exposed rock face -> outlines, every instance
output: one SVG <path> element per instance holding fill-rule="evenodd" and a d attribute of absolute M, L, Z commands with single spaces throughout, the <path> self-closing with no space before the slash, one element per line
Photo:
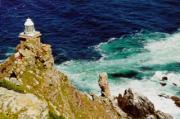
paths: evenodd
<path fill-rule="evenodd" d="M 174 118 L 170 115 L 166 113 L 164 113 L 158 110 L 159 111 L 155 111 L 155 114 L 156 118 L 154 119 L 158 118 L 156 119 L 172 119 Z M 153 118 L 152 117 L 152 119 L 153 119 Z"/>
<path fill-rule="evenodd" d="M 111 95 L 110 96 L 110 91 L 108 81 L 108 77 L 107 73 L 103 73 L 99 74 L 99 81 L 98 82 L 101 89 L 101 95 L 104 97 L 110 97 Z"/>
<path fill-rule="evenodd" d="M 3 112 L 10 113 L 18 113 L 18 118 L 21 119 L 47 119 L 49 114 L 48 113 L 48 107 L 46 103 L 46 102 L 39 100 L 35 95 L 31 94 L 24 94 L 18 93 L 14 91 L 5 89 L 0 87 L 0 108 Z"/>
<path fill-rule="evenodd" d="M 125 90 L 123 97 L 121 94 L 119 95 L 117 101 L 118 99 L 118 104 L 121 109 L 134 119 L 148 119 L 146 118 L 151 119 L 171 119 L 173 118 L 169 115 L 159 111 L 155 111 L 155 109 L 153 103 L 149 101 L 146 97 L 138 95 L 138 94 L 134 92 L 130 89 L 126 89 L 128 90 Z"/>
<path fill-rule="evenodd" d="M 68 80 L 67 76 L 57 70 L 54 66 L 54 61 L 51 50 L 50 45 L 42 44 L 39 37 L 34 38 L 28 37 L 21 40 L 20 44 L 16 48 L 16 53 L 7 59 L 4 63 L 0 65 L 0 86 L 17 92 L 24 93 L 24 95 L 31 93 L 35 96 L 39 97 L 39 99 L 45 100 L 48 105 L 49 112 L 48 113 L 48 118 L 57 117 L 55 118 L 78 119 L 120 119 L 120 116 L 115 110 L 110 103 L 106 103 L 101 100 L 98 96 L 96 100 L 92 100 L 86 95 L 75 89 Z M 15 107 L 19 103 L 13 103 Z M 25 114 L 25 111 L 23 115 L 29 115 L 30 113 Z M 35 114 L 31 113 L 31 117 Z M 40 109 L 36 105 L 37 109 L 36 110 Z M 39 118 L 33 118 L 36 119 L 41 119 Z M 27 96 L 28 98 L 32 96 Z M 9 108 L 13 108 L 13 106 Z"/>
<path fill-rule="evenodd" d="M 129 90 L 125 90 L 123 98 L 121 94 L 118 97 L 118 103 L 119 107 L 123 109 L 125 112 L 134 117 L 138 118 L 139 117 L 143 117 L 144 115 L 144 117 L 148 114 L 149 114 L 153 113 L 154 109 L 154 105 L 145 97 L 141 97 L 135 93 L 133 93 L 131 89 L 127 89 Z"/>

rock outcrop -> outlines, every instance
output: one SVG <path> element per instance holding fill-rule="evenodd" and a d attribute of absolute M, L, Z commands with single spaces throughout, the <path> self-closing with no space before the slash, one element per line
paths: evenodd
<path fill-rule="evenodd" d="M 99 79 L 98 84 L 99 82 L 99 86 L 101 89 L 101 96 L 103 97 L 107 97 L 107 98 L 111 96 L 110 94 L 110 90 L 108 82 L 108 77 L 107 73 L 102 73 L 100 74 L 99 75 Z"/>
<path fill-rule="evenodd" d="M 178 107 L 180 107 L 180 97 L 176 96 L 171 96 L 171 98 Z"/>
<path fill-rule="evenodd" d="M 30 101 L 32 99 L 27 99 L 33 97 L 40 102 L 46 102 L 43 104 L 47 104 L 47 109 L 45 107 L 38 105 L 41 107 L 34 106 L 34 110 L 39 111 L 40 117 L 34 117 L 34 113 L 30 113 L 29 111 L 24 111 L 22 115 L 28 115 L 27 119 L 31 119 L 31 118 L 35 119 L 46 118 L 42 115 L 47 115 L 47 113 L 43 114 L 44 110 L 48 111 L 48 118 L 57 118 L 64 119 L 62 118 L 71 119 L 120 119 L 121 117 L 116 111 L 110 103 L 106 103 L 97 97 L 97 100 L 92 100 L 86 95 L 75 89 L 69 81 L 66 75 L 58 71 L 54 66 L 54 61 L 50 45 L 44 44 L 40 42 L 40 37 L 29 37 L 21 39 L 20 44 L 16 48 L 15 54 L 10 57 L 0 65 L 0 86 L 9 90 L 13 90 L 15 95 L 21 96 L 22 100 L 26 101 L 26 100 Z M 8 106 L 11 111 L 15 107 L 21 105 L 20 99 L 17 96 L 15 102 L 11 103 L 12 106 Z M 0 115 L 6 115 L 8 111 L 0 109 Z M 16 112 L 8 113 L 8 118 Z M 29 107 L 30 108 L 37 103 L 33 102 Z M 8 99 L 14 99 L 13 97 Z M 6 92 L 9 93 L 9 91 Z"/>
<path fill-rule="evenodd" d="M 164 113 L 160 111 L 156 111 L 152 102 L 149 101 L 146 97 L 142 96 L 141 96 L 133 91 L 131 90 L 133 89 L 127 89 L 126 91 L 125 89 L 124 95 L 119 94 L 118 99 L 117 97 L 119 107 L 126 113 L 131 117 L 134 119 L 172 119 L 172 117 L 168 114 Z"/>
<path fill-rule="evenodd" d="M 18 93 L 14 91 L 10 90 L 8 90 L 5 88 L 0 87 L 0 108 L 2 112 L 11 113 L 16 113 L 19 119 L 48 119 L 48 112 L 49 112 L 47 103 L 37 98 L 35 95 L 31 94 L 24 94 Z"/>

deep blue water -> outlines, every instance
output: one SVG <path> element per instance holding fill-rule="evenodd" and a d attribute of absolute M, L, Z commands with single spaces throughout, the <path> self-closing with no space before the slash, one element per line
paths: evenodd
<path fill-rule="evenodd" d="M 68 60 L 75 59 L 96 59 L 100 57 L 98 53 L 87 47 L 99 44 L 101 42 L 107 41 L 110 38 L 115 37 L 119 37 L 125 34 L 130 34 L 138 32 L 143 29 L 151 31 L 165 32 L 170 33 L 175 31 L 179 28 L 180 24 L 180 0 L 1 0 L 0 15 L 0 58 L 4 58 L 4 53 L 8 52 L 7 47 L 15 47 L 19 41 L 18 40 L 18 35 L 24 28 L 23 24 L 26 18 L 29 17 L 33 19 L 36 25 L 36 29 L 40 31 L 43 35 L 43 42 L 51 44 L 53 48 L 53 52 L 57 63 Z"/>

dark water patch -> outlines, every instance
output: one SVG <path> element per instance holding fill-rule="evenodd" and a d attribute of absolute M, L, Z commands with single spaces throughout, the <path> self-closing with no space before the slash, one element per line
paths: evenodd
<path fill-rule="evenodd" d="M 176 7 L 176 6 L 180 6 L 180 1 L 178 0 L 164 0 L 166 4 L 172 5 Z"/>
<path fill-rule="evenodd" d="M 175 62 L 177 63 L 172 63 L 161 65 L 156 65 L 152 66 L 153 70 L 158 71 L 165 71 L 176 72 L 180 72 L 180 62 Z"/>
<path fill-rule="evenodd" d="M 0 53 L 0 59 L 3 60 L 7 59 L 7 58 L 15 52 L 15 49 L 11 47 L 1 47 L 0 45 L 0 50 L 1 48 Z"/>
<path fill-rule="evenodd" d="M 176 95 L 179 96 L 180 96 L 180 91 L 176 92 Z"/>
<path fill-rule="evenodd" d="M 155 65 L 151 66 L 153 65 L 139 67 L 140 71 L 144 72 L 149 71 L 149 72 L 162 71 L 176 72 L 180 72 L 180 62 L 174 62 L 176 63 L 162 64 L 164 65 L 157 64 L 159 65 Z"/>
<path fill-rule="evenodd" d="M 139 73 L 137 71 L 129 70 L 127 71 L 115 73 L 108 73 L 109 76 L 113 78 L 135 78 Z"/>
<path fill-rule="evenodd" d="M 153 68 L 148 66 L 147 66 L 140 67 L 140 70 L 143 71 L 149 71 L 153 70 Z"/>

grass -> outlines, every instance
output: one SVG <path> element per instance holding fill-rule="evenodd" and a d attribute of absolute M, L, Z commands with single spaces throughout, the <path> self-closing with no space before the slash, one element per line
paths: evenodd
<path fill-rule="evenodd" d="M 8 113 L 0 112 L 0 119 L 18 119 L 18 114 L 10 114 Z"/>
<path fill-rule="evenodd" d="M 19 86 L 10 82 L 11 81 L 4 80 L 0 80 L 0 87 L 3 87 L 10 90 L 13 90 L 20 93 L 25 93 L 24 90 L 25 92 L 25 88 L 23 86 L 19 85 Z"/>
<path fill-rule="evenodd" d="M 50 119 L 66 119 L 62 116 L 58 116 L 55 112 L 51 111 L 49 111 L 49 115 Z"/>

